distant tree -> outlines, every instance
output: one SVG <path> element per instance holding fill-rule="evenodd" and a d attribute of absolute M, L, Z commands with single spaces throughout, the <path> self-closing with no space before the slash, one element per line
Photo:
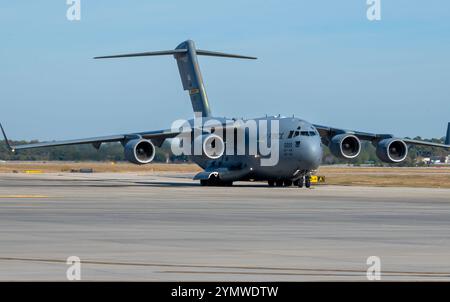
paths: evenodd
<path fill-rule="evenodd" d="M 118 143 L 108 143 L 102 144 L 100 149 L 96 150 L 93 146 L 88 144 L 84 145 L 64 146 L 36 149 L 25 150 L 15 153 L 9 152 L 4 141 L 0 141 L 0 160 L 45 161 L 51 160 L 62 161 L 81 161 L 85 160 L 104 161 L 125 161 L 122 144 Z M 381 162 L 376 155 L 376 149 L 370 142 L 364 141 L 362 144 L 361 154 L 355 159 L 351 160 L 346 160 L 337 158 L 332 155 L 328 147 L 323 146 L 323 158 L 322 162 L 325 164 L 349 164 L 359 165 L 368 163 L 372 163 L 376 166 L 387 165 L 391 165 Z M 394 166 L 414 166 L 421 163 L 416 163 L 418 156 L 427 157 L 432 155 L 445 157 L 449 154 L 448 150 L 433 147 L 421 146 L 410 146 L 407 159 L 403 162 L 399 164 L 391 164 Z M 154 162 L 184 162 L 189 161 L 188 156 L 175 156 L 157 147 Z M 11 141 L 12 145 L 16 145 L 39 142 L 39 141 Z M 445 138 L 435 139 L 424 139 L 427 141 L 438 143 L 443 143 Z M 414 139 L 423 140 L 419 136 Z"/>

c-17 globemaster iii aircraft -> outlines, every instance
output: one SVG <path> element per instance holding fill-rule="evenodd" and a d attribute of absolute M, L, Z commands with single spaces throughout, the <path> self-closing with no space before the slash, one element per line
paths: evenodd
<path fill-rule="evenodd" d="M 81 144 L 91 144 L 98 150 L 103 142 L 121 142 L 124 147 L 125 159 L 136 164 L 148 164 L 153 160 L 156 147 L 162 147 L 165 142 L 178 140 L 177 144 L 182 145 L 180 137 L 185 139 L 184 143 L 194 143 L 194 148 L 201 146 L 192 154 L 185 154 L 205 170 L 193 177 L 203 185 L 230 185 L 235 181 L 247 181 L 254 180 L 267 181 L 270 186 L 287 186 L 310 187 L 310 175 L 320 166 L 322 155 L 322 144 L 327 145 L 334 156 L 345 159 L 354 159 L 360 154 L 362 140 L 369 141 L 376 147 L 376 153 L 380 160 L 387 163 L 400 163 L 407 157 L 408 145 L 419 145 L 446 148 L 450 149 L 450 122 L 448 126 L 445 144 L 442 144 L 396 137 L 389 134 L 381 134 L 352 131 L 333 127 L 317 125 L 295 117 L 268 116 L 250 120 L 242 120 L 217 118 L 212 115 L 197 59 L 197 55 L 247 59 L 257 59 L 252 57 L 196 49 L 194 41 L 188 40 L 178 45 L 174 50 L 138 53 L 98 57 L 94 59 L 168 55 L 173 55 L 177 62 L 183 88 L 189 92 L 195 117 L 187 121 L 188 127 L 174 127 L 170 129 L 70 140 L 36 143 L 17 146 L 11 146 L 2 127 L 0 126 L 8 148 L 13 152 L 26 149 Z M 260 144 L 250 152 L 252 142 Z M 236 138 L 236 131 L 241 133 L 240 140 Z M 189 147 L 182 150 L 189 151 L 193 149 Z"/>

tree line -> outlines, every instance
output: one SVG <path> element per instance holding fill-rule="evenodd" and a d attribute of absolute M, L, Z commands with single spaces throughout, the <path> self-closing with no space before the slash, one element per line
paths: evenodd
<path fill-rule="evenodd" d="M 62 146 L 47 148 L 42 148 L 25 150 L 15 153 L 9 152 L 4 141 L 0 141 L 0 160 L 37 161 L 81 161 L 85 160 L 104 161 L 125 161 L 122 144 L 118 143 L 104 143 L 99 150 L 95 149 L 92 145 L 88 144 L 82 145 Z M 361 153 L 357 158 L 349 161 L 334 157 L 330 152 L 328 147 L 324 146 L 323 164 L 342 164 L 349 163 L 357 165 L 366 164 L 380 165 L 384 164 L 376 157 L 375 148 L 370 142 L 363 142 Z M 439 156 L 443 157 L 449 155 L 449 151 L 438 148 L 421 146 L 410 146 L 407 159 L 403 162 L 395 165 L 408 166 L 413 166 L 417 165 L 417 157 Z M 154 162 L 167 162 L 186 161 L 188 157 L 180 156 L 173 156 L 164 150 L 157 148 Z M 36 143 L 39 141 L 11 141 L 11 144 L 16 145 L 31 143 Z M 443 144 L 444 138 L 436 139 L 426 140 Z M 423 140 L 419 136 L 414 139 Z"/>

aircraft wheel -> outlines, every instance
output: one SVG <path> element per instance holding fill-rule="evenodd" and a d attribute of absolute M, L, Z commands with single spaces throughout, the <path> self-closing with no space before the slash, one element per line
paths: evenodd
<path fill-rule="evenodd" d="M 268 186 L 270 187 L 274 187 L 275 183 L 273 180 L 268 180 Z"/>
<path fill-rule="evenodd" d="M 279 180 L 275 181 L 276 186 L 278 187 L 282 187 L 283 185 L 283 181 L 282 180 Z"/>
<path fill-rule="evenodd" d="M 285 180 L 284 182 L 284 186 L 288 187 L 292 186 L 292 183 L 294 183 L 290 180 Z"/>
<path fill-rule="evenodd" d="M 211 176 L 208 180 L 208 185 L 211 186 L 220 186 L 221 184 L 220 180 L 215 176 Z"/>
<path fill-rule="evenodd" d="M 301 188 L 304 186 L 304 179 L 302 176 L 298 181 L 297 185 L 300 189 Z"/>
<path fill-rule="evenodd" d="M 311 186 L 311 180 L 309 176 L 307 176 L 305 180 L 305 184 L 306 188 L 310 188 Z"/>

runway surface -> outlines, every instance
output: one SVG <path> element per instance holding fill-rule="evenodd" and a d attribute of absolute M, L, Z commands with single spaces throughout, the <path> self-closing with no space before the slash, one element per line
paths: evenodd
<path fill-rule="evenodd" d="M 232 187 L 202 187 L 191 180 L 189 174 L 160 173 L 156 174 L 115 173 L 73 174 L 68 173 L 33 175 L 7 173 L 0 175 L 0 280 L 66 280 L 67 256 L 78 256 L 81 260 L 81 280 L 142 280 L 153 281 L 216 280 L 291 280 L 295 281 L 316 280 L 366 280 L 367 260 L 369 256 L 381 257 L 381 280 L 450 280 L 450 189 L 319 186 L 312 189 L 286 188 L 270 188 L 258 183 L 238 183 Z"/>

